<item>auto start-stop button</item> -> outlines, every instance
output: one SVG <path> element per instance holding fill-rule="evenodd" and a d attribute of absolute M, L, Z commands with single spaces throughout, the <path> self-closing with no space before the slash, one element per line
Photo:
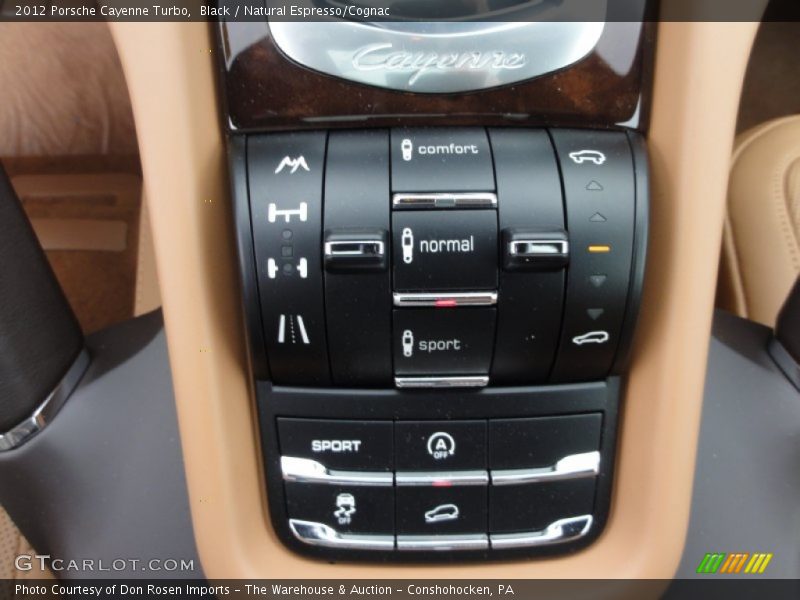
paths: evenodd
<path fill-rule="evenodd" d="M 452 192 L 493 191 L 495 187 L 493 168 L 488 139 L 484 129 L 463 129 L 457 128 L 440 130 L 424 129 L 396 129 L 391 131 L 392 187 L 393 192 Z"/>
<path fill-rule="evenodd" d="M 492 210 L 444 210 L 440 211 L 394 211 L 393 218 L 394 291 L 462 291 L 495 289 L 497 285 L 497 269 L 498 253 L 496 212 Z"/>
<path fill-rule="evenodd" d="M 496 311 L 490 308 L 472 308 L 434 309 L 398 309 L 394 311 L 394 362 L 396 375 L 457 375 L 488 374 L 491 360 Z"/>

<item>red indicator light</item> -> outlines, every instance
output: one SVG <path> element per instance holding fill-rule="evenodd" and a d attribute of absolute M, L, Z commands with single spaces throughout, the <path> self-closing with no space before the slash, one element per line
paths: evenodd
<path fill-rule="evenodd" d="M 450 481 L 444 480 L 440 480 L 442 481 L 434 481 L 432 484 L 433 487 L 451 487 L 452 483 Z"/>
<path fill-rule="evenodd" d="M 435 301 L 435 306 L 443 308 L 453 307 L 457 307 L 457 301 L 453 299 L 440 299 Z"/>

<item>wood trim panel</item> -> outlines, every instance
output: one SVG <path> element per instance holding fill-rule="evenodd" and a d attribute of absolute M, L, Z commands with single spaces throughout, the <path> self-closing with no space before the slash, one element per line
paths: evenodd
<path fill-rule="evenodd" d="M 387 127 L 401 125 L 518 125 L 611 126 L 638 118 L 637 107 L 648 105 L 652 53 L 641 51 L 641 46 L 653 46 L 655 25 L 618 22 L 608 23 L 594 51 L 573 65 L 550 74 L 516 84 L 477 92 L 453 94 L 415 94 L 370 87 L 319 73 L 289 61 L 276 46 L 265 24 L 233 22 L 221 25 L 220 36 L 224 54 L 221 61 L 221 81 L 232 130 L 329 128 L 346 127 Z"/>

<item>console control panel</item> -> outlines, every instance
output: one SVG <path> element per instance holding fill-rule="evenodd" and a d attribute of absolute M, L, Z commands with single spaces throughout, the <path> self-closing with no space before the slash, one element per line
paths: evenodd
<path fill-rule="evenodd" d="M 247 143 L 249 202 L 261 325 L 271 381 L 285 385 L 380 387 L 453 387 L 590 381 L 608 376 L 626 350 L 637 296 L 636 262 L 643 251 L 644 231 L 637 231 L 637 214 L 645 199 L 638 197 L 633 145 L 625 131 L 604 131 L 450 128 L 286 133 L 252 136 Z"/>
<path fill-rule="evenodd" d="M 456 560 L 548 555 L 574 551 L 592 542 L 601 533 L 609 510 L 620 387 L 641 293 L 647 236 L 647 165 L 641 138 L 629 131 L 475 127 L 286 132 L 232 137 L 231 172 L 245 311 L 257 399 L 270 513 L 277 535 L 293 550 L 329 560 Z"/>
<path fill-rule="evenodd" d="M 395 549 L 399 551 L 506 548 L 515 545 L 552 545 L 580 537 L 591 528 L 596 477 L 599 473 L 601 414 L 593 413 L 584 415 L 526 419 L 423 421 L 330 421 L 302 419 L 278 419 L 282 474 L 285 484 L 291 531 L 303 542 L 331 547 Z"/>

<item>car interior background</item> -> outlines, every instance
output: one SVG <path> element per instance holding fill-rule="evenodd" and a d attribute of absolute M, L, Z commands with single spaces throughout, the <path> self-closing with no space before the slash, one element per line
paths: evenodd
<path fill-rule="evenodd" d="M 1 23 L 0 28 L 0 87 L 0 159 L 17 193 L 84 332 L 88 334 L 158 308 L 160 302 L 150 230 L 143 195 L 135 128 L 125 79 L 108 25 L 103 23 Z M 2 578 L 37 577 L 38 572 L 22 572 L 13 568 L 13 557 L 30 552 L 28 543 L 3 510 L 2 515 Z M 50 92 L 59 89 L 57 97 Z"/>

